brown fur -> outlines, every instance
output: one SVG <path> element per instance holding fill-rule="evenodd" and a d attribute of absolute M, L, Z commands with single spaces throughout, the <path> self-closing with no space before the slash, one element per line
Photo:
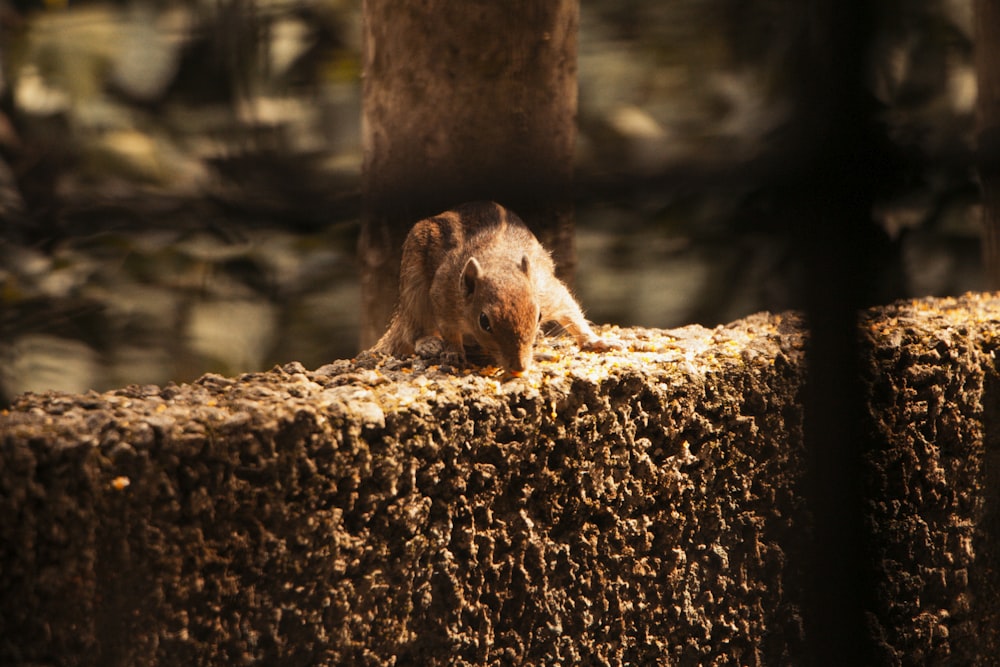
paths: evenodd
<path fill-rule="evenodd" d="M 608 346 L 593 332 L 566 286 L 555 277 L 551 257 L 517 215 L 493 202 L 473 202 L 416 223 L 404 242 L 400 276 L 400 295 L 392 322 L 373 350 L 397 356 L 413 355 L 416 341 L 431 335 L 443 339 L 446 354 L 465 360 L 464 343 L 476 344 L 507 370 L 517 375 L 531 367 L 533 346 L 541 322 L 556 321 L 586 349 L 603 349 Z"/>

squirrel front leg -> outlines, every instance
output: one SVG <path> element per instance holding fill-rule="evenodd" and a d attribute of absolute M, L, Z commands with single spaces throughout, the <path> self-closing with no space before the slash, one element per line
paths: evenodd
<path fill-rule="evenodd" d="M 442 348 L 439 355 L 443 361 L 450 364 L 464 366 L 467 360 L 463 343 L 463 336 L 460 328 L 448 325 L 440 326 L 440 339 L 443 343 Z"/>

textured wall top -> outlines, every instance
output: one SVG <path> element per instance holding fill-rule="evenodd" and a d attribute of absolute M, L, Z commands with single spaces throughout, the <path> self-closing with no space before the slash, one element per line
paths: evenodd
<path fill-rule="evenodd" d="M 0 597 L 20 602 L 0 606 L 0 661 L 141 665 L 163 663 L 403 664 L 620 663 L 775 664 L 794 662 L 803 647 L 801 553 L 809 524 L 801 498 L 803 335 L 798 318 L 763 314 L 710 330 L 694 326 L 670 331 L 605 329 L 627 349 L 610 354 L 579 353 L 569 340 L 545 341 L 533 372 L 508 380 L 487 368 L 463 372 L 411 360 L 340 361 L 311 372 L 297 364 L 231 379 L 208 375 L 189 386 L 129 387 L 105 394 L 24 396 L 0 420 Z M 980 525 L 992 502 L 982 491 L 990 420 L 988 363 L 1000 305 L 993 297 L 913 302 L 869 313 L 861 328 L 871 345 L 872 456 L 873 516 L 882 535 L 879 630 L 887 661 L 974 659 L 990 632 L 979 619 L 996 617 L 972 591 L 993 581 L 979 564 L 992 543 Z"/>

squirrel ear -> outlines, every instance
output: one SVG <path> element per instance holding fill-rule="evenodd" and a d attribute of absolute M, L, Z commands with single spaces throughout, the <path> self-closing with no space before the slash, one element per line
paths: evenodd
<path fill-rule="evenodd" d="M 521 262 L 521 269 L 524 274 L 529 274 L 530 266 L 528 256 L 523 254 Z"/>
<path fill-rule="evenodd" d="M 470 295 L 474 292 L 477 279 L 481 276 L 482 270 L 480 264 L 474 257 L 470 257 L 464 266 L 461 277 L 462 285 L 466 296 Z"/>

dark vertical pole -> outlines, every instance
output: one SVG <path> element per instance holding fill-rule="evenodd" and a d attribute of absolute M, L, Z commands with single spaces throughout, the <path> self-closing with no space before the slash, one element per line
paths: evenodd
<path fill-rule="evenodd" d="M 974 4 L 975 14 L 975 59 L 978 89 L 977 112 L 977 138 L 978 168 L 982 192 L 983 226 L 983 255 L 987 288 L 994 290 L 1000 289 L 1000 0 L 976 0 Z M 983 514 L 975 545 L 978 563 L 983 564 L 973 569 L 973 583 L 978 593 L 974 599 L 974 609 L 984 645 L 1000 656 L 1000 567 L 996 567 L 1000 560 L 1000 406 L 995 397 L 1000 394 L 1000 378 L 995 372 L 987 374 L 984 392 L 984 458 L 982 466 Z"/>
<path fill-rule="evenodd" d="M 856 316 L 864 304 L 871 273 L 870 243 L 873 188 L 881 157 L 874 148 L 873 105 L 866 87 L 872 12 L 869 0 L 814 0 L 803 7 L 803 43 L 797 78 L 799 104 L 792 145 L 794 173 L 790 176 L 791 232 L 797 243 L 805 278 L 802 296 L 810 330 L 807 379 L 804 398 L 807 471 L 803 489 L 814 520 L 808 556 L 806 605 L 804 615 L 809 665 L 867 665 L 874 660 L 873 640 L 864 620 L 872 606 L 871 565 L 864 517 L 862 467 L 865 441 Z"/>

